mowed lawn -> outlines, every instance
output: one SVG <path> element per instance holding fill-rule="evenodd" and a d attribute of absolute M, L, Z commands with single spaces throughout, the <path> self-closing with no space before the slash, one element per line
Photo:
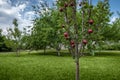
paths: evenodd
<path fill-rule="evenodd" d="M 0 53 L 0 80 L 75 80 L 75 65 L 74 61 L 71 56 L 70 56 L 64 52 L 60 57 L 56 56 L 55 52 L 49 51 L 45 54 L 44 56 L 42 52 L 38 53 L 36 53 L 28 54 L 24 52 L 22 52 L 20 57 L 16 57 L 14 53 Z M 85 56 L 80 58 L 80 76 L 81 80 L 120 80 L 120 52 L 118 51 L 107 51 L 103 52 L 97 52 L 96 56 Z"/>

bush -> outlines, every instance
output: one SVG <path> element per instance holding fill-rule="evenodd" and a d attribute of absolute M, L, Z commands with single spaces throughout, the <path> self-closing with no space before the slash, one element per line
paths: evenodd
<path fill-rule="evenodd" d="M 102 45 L 102 49 L 105 50 L 120 50 L 120 43 L 115 43 L 110 45 L 105 44 L 107 45 Z"/>

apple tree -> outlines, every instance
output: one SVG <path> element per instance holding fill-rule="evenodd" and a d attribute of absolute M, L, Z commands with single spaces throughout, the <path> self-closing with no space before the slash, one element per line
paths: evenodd
<path fill-rule="evenodd" d="M 49 22 L 49 24 L 51 28 L 50 34 L 47 35 L 49 35 L 49 39 L 51 43 L 50 42 L 50 47 L 55 49 L 57 53 L 58 56 L 60 56 L 60 52 L 61 48 L 62 47 L 64 43 L 63 42 L 64 39 L 62 33 L 64 32 L 60 29 L 64 27 L 64 24 L 61 28 L 61 24 L 60 26 L 58 22 L 59 22 L 59 20 L 60 16 L 59 18 L 59 13 L 56 9 L 52 9 L 51 14 L 51 20 L 50 18 L 51 22 L 50 24 Z"/>
<path fill-rule="evenodd" d="M 110 18 L 113 13 L 111 12 L 110 11 L 109 0 L 105 0 L 101 1 L 98 1 L 97 5 L 93 7 L 93 9 L 91 11 L 91 16 L 95 22 L 94 21 L 93 28 L 92 26 L 93 32 L 95 34 L 93 34 L 89 36 L 91 40 L 91 44 L 88 44 L 88 47 L 90 48 L 88 48 L 91 54 L 94 55 L 94 50 L 97 50 L 95 49 L 99 50 L 102 45 L 101 43 L 103 42 L 106 37 L 104 37 L 105 34 L 109 34 L 110 33 L 105 33 L 104 35 L 104 33 L 109 26 Z"/>
<path fill-rule="evenodd" d="M 64 25 L 65 25 L 64 30 L 65 28 L 64 36 L 66 40 L 67 40 L 70 47 L 73 58 L 75 58 L 76 68 L 76 80 L 79 80 L 79 59 L 82 53 L 82 49 L 83 49 L 82 47 L 86 45 L 88 42 L 86 38 L 87 35 L 92 33 L 93 32 L 92 29 L 86 29 L 86 25 L 85 27 L 84 24 L 90 25 L 93 26 L 91 25 L 95 22 L 91 19 L 90 14 L 85 18 L 84 17 L 84 13 L 86 10 L 86 13 L 89 8 L 90 10 L 91 4 L 88 3 L 90 2 L 86 0 L 81 2 L 80 2 L 79 6 L 81 7 L 81 14 L 82 12 L 81 16 L 78 16 L 77 12 L 78 14 L 77 8 L 78 4 L 76 3 L 79 3 L 75 0 L 70 0 L 62 1 L 64 0 L 59 0 L 57 1 L 59 10 L 61 14 L 60 17 L 61 15 L 61 21 L 63 22 L 59 22 Z M 82 21 L 77 21 L 80 19 L 77 17 L 82 17 L 81 20 Z M 79 22 L 81 22 L 81 26 L 78 24 L 80 24 Z M 84 21 L 86 20 L 87 22 Z"/>
<path fill-rule="evenodd" d="M 79 59 L 83 54 L 85 48 L 86 46 L 90 53 L 92 53 L 94 55 L 93 49 L 94 51 L 95 47 L 94 45 L 100 41 L 102 41 L 102 34 L 101 34 L 105 27 L 107 27 L 109 21 L 109 17 L 113 14 L 111 14 L 109 9 L 109 5 L 108 1 L 110 0 L 99 1 L 97 5 L 95 6 L 92 5 L 92 0 L 83 0 L 80 2 L 77 0 L 58 0 L 57 3 L 57 4 L 60 14 L 61 17 L 59 23 L 62 25 L 64 25 L 64 36 L 70 47 L 71 53 L 74 59 L 75 59 L 76 67 L 76 80 L 79 80 Z"/>

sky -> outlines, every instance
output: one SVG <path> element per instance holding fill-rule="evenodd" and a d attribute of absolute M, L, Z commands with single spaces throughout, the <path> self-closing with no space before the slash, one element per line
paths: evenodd
<path fill-rule="evenodd" d="M 35 15 L 33 10 L 32 5 L 38 4 L 38 3 L 43 1 L 41 0 L 0 0 L 0 29 L 3 29 L 3 32 L 6 33 L 6 30 L 8 27 L 12 27 L 13 26 L 12 22 L 14 18 L 17 18 L 18 19 L 19 27 L 22 31 L 23 27 L 30 26 L 34 25 L 33 24 L 33 23 L 32 21 Z M 114 21 L 117 16 L 116 11 L 119 11 L 120 13 L 120 0 L 110 0 L 110 8 L 113 13 L 114 11 L 114 15 L 111 17 L 111 21 Z M 46 0 L 47 1 L 50 6 L 52 2 L 56 0 Z M 98 0 L 92 0 L 92 3 L 95 5 L 96 4 Z M 44 0 L 42 0 L 44 1 L 46 1 Z"/>

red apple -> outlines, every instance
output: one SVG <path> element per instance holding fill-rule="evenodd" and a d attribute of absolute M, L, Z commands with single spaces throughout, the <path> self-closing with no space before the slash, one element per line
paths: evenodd
<path fill-rule="evenodd" d="M 68 38 L 68 33 L 66 31 L 64 34 L 65 38 Z"/>
<path fill-rule="evenodd" d="M 69 6 L 68 5 L 66 2 L 64 5 L 65 8 Z"/>
<path fill-rule="evenodd" d="M 62 12 L 63 12 L 63 8 L 60 8 L 59 11 Z"/>
<path fill-rule="evenodd" d="M 83 41 L 83 44 L 87 44 L 87 40 L 85 38 Z"/>
<path fill-rule="evenodd" d="M 95 22 L 91 19 L 87 22 L 89 22 L 89 24 L 93 24 Z"/>
<path fill-rule="evenodd" d="M 73 45 L 75 44 L 73 40 L 71 40 L 70 44 Z"/>
<path fill-rule="evenodd" d="M 75 48 L 75 45 L 74 44 L 70 46 L 74 47 L 72 48 Z"/>
<path fill-rule="evenodd" d="M 74 4 L 72 1 L 70 4 L 71 7 L 75 5 Z"/>
<path fill-rule="evenodd" d="M 91 30 L 90 28 L 88 31 L 89 34 L 93 32 L 92 28 Z"/>

